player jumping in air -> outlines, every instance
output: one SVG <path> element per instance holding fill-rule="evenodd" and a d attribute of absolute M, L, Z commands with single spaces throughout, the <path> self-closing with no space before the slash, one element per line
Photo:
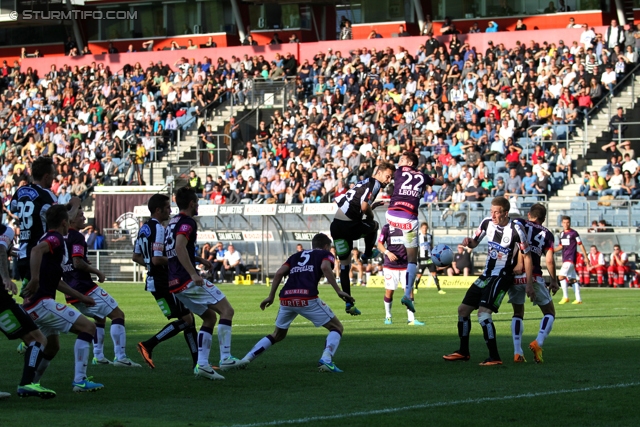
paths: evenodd
<path fill-rule="evenodd" d="M 165 235 L 165 229 L 162 224 L 169 219 L 171 211 L 169 196 L 155 193 L 148 201 L 148 207 L 151 217 L 141 228 L 138 234 L 132 259 L 137 263 L 147 268 L 147 276 L 144 289 L 152 294 L 163 314 L 169 319 L 177 319 L 161 328 L 163 329 L 147 340 L 137 344 L 137 348 L 150 368 L 154 369 L 155 365 L 152 358 L 152 352 L 157 345 L 177 335 L 182 331 L 192 358 L 192 369 L 197 365 L 198 358 L 197 335 L 193 314 L 177 299 L 175 295 L 169 292 L 168 283 L 167 256 L 164 249 Z"/>
<path fill-rule="evenodd" d="M 394 174 L 394 191 L 386 215 L 386 221 L 391 227 L 400 229 L 403 233 L 403 243 L 407 252 L 407 285 L 401 303 L 413 312 L 416 312 L 411 298 L 411 294 L 417 274 L 418 250 L 418 207 L 425 190 L 428 186 L 442 184 L 442 178 L 433 178 L 417 170 L 418 158 L 416 154 L 406 150 L 401 157 L 398 163 L 398 168 Z"/>
<path fill-rule="evenodd" d="M 378 229 L 378 224 L 374 219 L 373 210 L 384 202 L 374 202 L 380 190 L 388 184 L 395 169 L 394 165 L 384 162 L 377 166 L 376 170 L 372 177 L 359 182 L 343 195 L 336 199 L 338 209 L 330 226 L 331 235 L 340 261 L 340 284 L 343 291 L 347 294 L 351 295 L 350 284 L 350 260 L 354 242 L 364 237 L 365 245 L 365 250 L 361 260 L 366 263 L 372 256 L 376 242 Z M 348 300 L 346 306 L 346 312 L 352 315 L 358 315 L 362 313 Z"/>
<path fill-rule="evenodd" d="M 575 300 L 572 304 L 582 304 L 580 292 L 580 286 L 577 280 L 578 279 L 575 267 L 578 246 L 580 247 L 586 268 L 590 268 L 589 259 L 585 248 L 577 231 L 571 229 L 571 219 L 567 216 L 562 216 L 562 223 L 563 230 L 559 237 L 560 244 L 554 249 L 554 253 L 562 250 L 562 265 L 558 277 L 563 294 L 563 297 L 559 304 L 565 304 L 569 302 L 568 293 L 568 279 L 572 282 L 575 295 Z"/>
<path fill-rule="evenodd" d="M 335 258 L 329 251 L 331 247 L 331 241 L 328 236 L 320 233 L 313 236 L 312 245 L 313 249 L 298 252 L 290 257 L 280 268 L 275 275 L 269 296 L 259 304 L 262 311 L 273 304 L 278 287 L 285 276 L 289 277 L 279 294 L 280 305 L 276 320 L 275 331 L 260 340 L 242 360 L 248 363 L 253 360 L 274 344 L 283 340 L 287 335 L 289 327 L 295 318 L 300 315 L 312 322 L 317 327 L 324 326 L 329 332 L 326 341 L 324 350 L 317 366 L 320 371 L 339 373 L 343 372 L 333 363 L 333 357 L 340 343 L 343 331 L 343 325 L 328 306 L 318 296 L 318 285 L 323 274 L 340 298 L 352 304 L 356 301 L 351 296 L 339 288 L 333 273 Z"/>
<path fill-rule="evenodd" d="M 403 243 L 403 235 L 402 230 L 395 228 L 391 229 L 387 223 L 382 228 L 381 233 L 378 239 L 378 248 L 380 252 L 384 254 L 383 272 L 385 283 L 385 294 L 384 298 L 385 314 L 385 324 L 389 325 L 392 324 L 392 316 L 391 311 L 394 292 L 399 285 L 403 288 L 409 286 L 406 281 L 407 256 L 406 249 Z M 415 319 L 413 312 L 407 308 L 408 324 L 412 326 L 424 326 L 424 323 Z M 410 296 L 413 297 L 413 292 Z"/>

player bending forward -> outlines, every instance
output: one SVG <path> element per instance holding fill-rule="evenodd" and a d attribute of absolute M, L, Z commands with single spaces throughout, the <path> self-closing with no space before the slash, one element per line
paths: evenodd
<path fill-rule="evenodd" d="M 402 230 L 395 228 L 391 229 L 387 223 L 382 228 L 381 233 L 378 239 L 378 248 L 380 252 L 384 254 L 383 271 L 385 283 L 385 294 L 384 298 L 385 314 L 385 325 L 392 325 L 392 316 L 391 311 L 394 292 L 399 285 L 404 289 L 407 285 L 406 278 L 407 259 L 407 255 L 405 247 L 403 243 L 403 234 Z M 424 323 L 415 319 L 414 314 L 411 310 L 407 308 L 408 324 L 414 326 L 424 326 Z M 413 291 L 410 296 L 413 298 Z"/>
<path fill-rule="evenodd" d="M 213 329 L 217 320 L 216 313 L 221 317 L 218 326 L 218 338 L 220 353 L 220 369 L 225 370 L 245 367 L 248 362 L 239 360 L 231 355 L 231 329 L 234 310 L 225 295 L 212 283 L 202 278 L 194 266 L 196 261 L 202 263 L 207 270 L 211 269 L 211 263 L 195 255 L 195 244 L 197 236 L 197 225 L 193 217 L 198 214 L 198 198 L 194 190 L 189 187 L 182 187 L 175 193 L 175 199 L 180 211 L 170 222 L 166 233 L 165 246 L 168 258 L 169 280 L 169 291 L 177 297 L 184 305 L 188 309 L 202 318 L 203 323 L 198 335 L 198 363 L 193 370 L 196 377 L 202 377 L 214 380 L 221 380 L 225 378 L 215 372 L 209 361 Z"/>
<path fill-rule="evenodd" d="M 126 341 L 125 316 L 115 299 L 93 281 L 91 274 L 96 274 L 100 283 L 104 282 L 105 276 L 102 272 L 90 265 L 87 255 L 87 246 L 84 236 L 78 230 L 84 229 L 86 220 L 83 211 L 79 209 L 75 217 L 70 219 L 70 227 L 65 240 L 67 253 L 71 254 L 71 258 L 67 258 L 66 262 L 63 266 L 63 280 L 77 291 L 93 299 L 96 305 L 88 306 L 71 296 L 66 296 L 66 302 L 73 305 L 86 317 L 95 319 L 96 333 L 93 346 L 93 365 L 100 364 L 107 365 L 112 364 L 104 355 L 105 318 L 111 319 L 111 325 L 110 332 L 114 347 L 115 358 L 113 364 L 121 367 L 140 367 L 141 365 L 130 360 L 126 354 Z"/>
<path fill-rule="evenodd" d="M 568 293 L 568 281 L 572 281 L 575 297 L 573 304 L 582 304 L 580 292 L 580 287 L 575 267 L 577 255 L 577 248 L 580 247 L 586 268 L 590 270 L 590 262 L 585 248 L 577 231 L 571 229 L 571 219 L 567 216 L 562 216 L 562 223 L 563 230 L 559 238 L 560 244 L 554 249 L 554 253 L 562 250 L 562 265 L 558 277 L 563 294 L 563 297 L 559 304 L 565 304 L 569 302 Z"/>
<path fill-rule="evenodd" d="M 555 317 L 555 310 L 552 298 L 542 276 L 541 257 L 545 257 L 547 269 L 551 278 L 550 288 L 553 293 L 557 292 L 558 288 L 556 277 L 556 268 L 553 249 L 554 241 L 552 233 L 542 225 L 546 218 L 546 208 L 540 204 L 533 204 L 528 214 L 528 221 L 524 221 L 524 228 L 529 242 L 531 254 L 531 260 L 533 267 L 533 288 L 535 295 L 532 301 L 534 305 L 538 305 L 542 312 L 543 316 L 537 338 L 529 344 L 529 348 L 533 351 L 535 363 L 543 363 L 542 350 L 542 345 L 552 329 Z M 519 257 L 521 261 L 515 271 L 520 272 L 514 276 L 514 285 L 509 288 L 509 303 L 513 305 L 514 314 L 512 320 L 512 334 L 514 346 L 514 363 L 521 363 L 525 361 L 521 344 L 524 328 L 523 317 L 524 319 L 527 278 L 524 269 L 523 257 Z"/>
<path fill-rule="evenodd" d="M 329 330 L 324 350 L 318 364 L 318 370 L 323 371 L 337 373 L 343 372 L 333 362 L 333 357 L 340 343 L 344 327 L 329 307 L 318 296 L 318 286 L 320 279 L 324 275 L 339 297 L 352 305 L 355 301 L 351 296 L 339 288 L 333 273 L 335 258 L 329 251 L 331 247 L 331 241 L 328 236 L 320 233 L 314 236 L 312 242 L 312 250 L 298 252 L 290 257 L 279 269 L 275 275 L 269 296 L 261 302 L 260 307 L 263 310 L 273 304 L 276 292 L 283 278 L 288 275 L 289 277 L 283 288 L 279 293 L 280 305 L 276 320 L 275 331 L 260 340 L 242 360 L 248 363 L 253 360 L 274 344 L 283 340 L 286 336 L 290 325 L 297 316 L 301 315 L 310 321 L 317 327 L 322 326 Z"/>

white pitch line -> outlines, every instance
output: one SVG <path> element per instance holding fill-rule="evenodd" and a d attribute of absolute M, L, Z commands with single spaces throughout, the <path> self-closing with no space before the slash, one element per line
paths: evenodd
<path fill-rule="evenodd" d="M 388 408 L 376 410 L 355 412 L 349 413 L 310 417 L 286 420 L 275 420 L 267 422 L 262 422 L 246 424 L 235 424 L 229 427 L 250 427 L 273 426 L 290 424 L 305 423 L 317 421 L 335 420 L 339 419 L 364 416 L 387 414 L 410 410 L 443 407 L 464 404 L 474 404 L 507 400 L 537 397 L 563 394 L 584 392 L 640 386 L 640 382 L 634 382 L 632 383 L 621 383 L 617 384 L 571 389 L 519 394 L 515 395 L 470 399 L 435 402 L 430 402 L 402 407 Z"/>

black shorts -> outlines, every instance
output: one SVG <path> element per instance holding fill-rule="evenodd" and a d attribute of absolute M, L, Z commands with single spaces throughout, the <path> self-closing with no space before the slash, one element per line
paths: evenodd
<path fill-rule="evenodd" d="M 349 259 L 350 259 L 353 248 L 353 242 L 362 238 L 372 233 L 377 233 L 378 229 L 378 224 L 374 221 L 369 222 L 361 221 L 346 221 L 334 219 L 330 226 L 330 233 L 339 259 L 343 261 Z"/>
<path fill-rule="evenodd" d="M 18 260 L 18 271 L 23 282 L 23 283 L 27 283 L 31 279 L 30 260 L 27 258 L 23 258 Z"/>
<path fill-rule="evenodd" d="M 491 277 L 480 276 L 471 286 L 468 290 L 462 302 L 463 304 L 471 306 L 475 308 L 483 307 L 488 308 L 494 312 L 497 313 L 503 299 L 507 294 L 509 288 L 513 283 L 513 276 L 489 276 Z"/>
<path fill-rule="evenodd" d="M 421 270 L 423 275 L 428 271 L 431 273 L 437 273 L 437 268 L 429 256 L 426 258 L 420 258 L 419 262 L 420 270 Z"/>
<path fill-rule="evenodd" d="M 10 340 L 20 339 L 28 333 L 39 329 L 30 316 L 26 312 L 11 296 L 6 290 L 0 288 L 0 329 L 7 337 Z"/>
<path fill-rule="evenodd" d="M 156 291 L 151 292 L 163 314 L 169 319 L 179 319 L 191 313 L 176 297 L 174 294 L 170 293 L 168 289 L 160 290 L 156 289 Z"/>

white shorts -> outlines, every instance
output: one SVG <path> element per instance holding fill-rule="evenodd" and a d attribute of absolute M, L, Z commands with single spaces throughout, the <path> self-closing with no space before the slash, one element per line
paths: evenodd
<path fill-rule="evenodd" d="M 386 213 L 386 218 L 387 224 L 391 227 L 401 229 L 403 233 L 404 241 L 404 246 L 407 248 L 418 248 L 418 227 L 419 223 L 417 218 L 406 218 L 394 215 L 392 211 L 388 210 Z"/>
<path fill-rule="evenodd" d="M 79 302 L 73 304 L 81 313 L 87 317 L 94 318 L 106 318 L 112 311 L 118 307 L 118 303 L 105 290 L 98 286 L 98 287 L 87 295 L 95 300 L 96 306 L 88 307 L 84 304 Z"/>
<path fill-rule="evenodd" d="M 514 281 L 515 285 L 511 286 L 508 291 L 509 295 L 509 303 L 514 304 L 524 305 L 526 300 L 526 275 L 519 275 L 514 277 Z M 543 306 L 548 304 L 553 300 L 547 288 L 543 277 L 539 276 L 534 276 L 534 280 L 533 285 L 535 293 L 535 297 L 533 303 L 533 305 Z"/>
<path fill-rule="evenodd" d="M 328 305 L 327 305 L 319 298 L 309 300 L 302 300 L 290 299 L 285 301 L 281 300 L 281 304 L 276 319 L 276 327 L 280 329 L 288 329 L 290 325 L 299 314 L 313 323 L 317 327 L 323 326 L 336 316 Z M 292 305 L 284 305 L 288 303 Z"/>
<path fill-rule="evenodd" d="M 33 307 L 27 311 L 28 313 L 45 336 L 59 335 L 59 333 L 68 333 L 72 326 L 80 318 L 81 313 L 73 308 L 64 304 L 58 303 L 53 299 L 47 298 L 41 300 Z"/>
<path fill-rule="evenodd" d="M 383 268 L 384 279 L 385 283 L 385 289 L 394 291 L 400 287 L 405 290 L 406 284 L 406 269 L 402 269 L 402 270 Z"/>
<path fill-rule="evenodd" d="M 563 276 L 569 279 L 577 280 L 578 279 L 574 264 L 570 262 L 563 262 L 559 274 L 559 276 Z"/>
<path fill-rule="evenodd" d="M 214 305 L 223 300 L 225 297 L 224 293 L 211 282 L 207 280 L 204 280 L 204 286 L 196 286 L 193 281 L 190 281 L 186 287 L 180 292 L 174 294 L 181 303 L 192 312 L 200 316 L 208 309 L 210 305 Z"/>

